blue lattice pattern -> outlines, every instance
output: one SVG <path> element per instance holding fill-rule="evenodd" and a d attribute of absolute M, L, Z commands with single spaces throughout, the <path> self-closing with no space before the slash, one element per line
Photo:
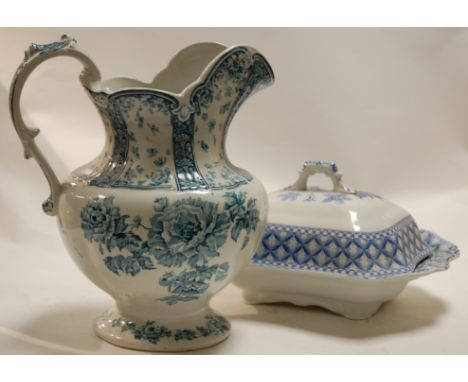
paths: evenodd
<path fill-rule="evenodd" d="M 273 224 L 269 224 L 260 246 L 252 260 L 252 264 L 294 269 L 313 269 L 374 278 L 402 273 L 412 272 L 419 262 L 431 254 L 433 250 L 422 240 L 420 232 L 412 217 L 408 216 L 393 226 L 385 230 L 376 232 L 356 232 Z"/>

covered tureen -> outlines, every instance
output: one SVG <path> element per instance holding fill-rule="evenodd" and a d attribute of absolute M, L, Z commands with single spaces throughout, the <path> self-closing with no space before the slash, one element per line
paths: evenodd
<path fill-rule="evenodd" d="M 293 185 L 269 195 L 270 209 L 267 228 L 261 244 L 250 263 L 236 280 L 236 284 L 244 289 L 244 299 L 250 303 L 289 302 L 300 305 L 318 305 L 350 318 L 359 319 L 368 318 L 377 311 L 381 304 L 397 296 L 410 280 L 435 271 L 446 269 L 450 260 L 458 255 L 458 248 L 432 233 L 420 230 L 412 217 L 408 212 L 372 193 L 354 190 L 343 185 L 342 176 L 334 162 L 308 161 L 304 165 L 299 177 Z M 317 187 L 307 188 L 308 177 L 321 173 L 331 178 L 333 190 L 327 190 Z"/>

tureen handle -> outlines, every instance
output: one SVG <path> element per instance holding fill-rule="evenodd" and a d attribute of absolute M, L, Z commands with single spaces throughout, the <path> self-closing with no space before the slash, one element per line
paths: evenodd
<path fill-rule="evenodd" d="M 319 160 L 313 161 L 306 161 L 303 165 L 303 167 L 299 174 L 299 178 L 297 180 L 290 188 L 290 190 L 297 191 L 307 191 L 307 182 L 309 177 L 319 173 L 328 176 L 331 180 L 333 184 L 333 191 L 343 193 L 353 193 L 353 190 L 343 185 L 342 180 L 342 174 L 338 170 L 336 163 L 334 162 Z"/>
<path fill-rule="evenodd" d="M 93 61 L 86 55 L 78 50 L 74 46 L 76 40 L 64 34 L 60 40 L 52 43 L 43 45 L 33 44 L 26 50 L 24 59 L 18 68 L 13 78 L 10 90 L 9 100 L 10 104 L 10 112 L 14 125 L 23 145 L 25 158 L 28 159 L 32 157 L 38 162 L 48 181 L 51 191 L 49 198 L 42 205 L 43 209 L 45 213 L 52 216 L 57 215 L 57 201 L 61 189 L 61 185 L 47 160 L 37 146 L 34 140 L 41 130 L 27 127 L 22 117 L 20 107 L 20 98 L 25 82 L 34 69 L 42 62 L 54 57 L 61 56 L 70 56 L 76 58 L 84 65 L 84 69 L 80 75 L 81 82 L 87 87 L 93 88 L 100 80 L 100 73 Z"/>

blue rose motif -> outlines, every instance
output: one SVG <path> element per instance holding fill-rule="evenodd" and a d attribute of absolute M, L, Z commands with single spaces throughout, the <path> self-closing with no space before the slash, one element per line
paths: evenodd
<path fill-rule="evenodd" d="M 116 223 L 121 219 L 120 211 L 118 207 L 113 206 L 113 197 L 109 197 L 102 200 L 100 199 L 95 199 L 87 203 L 85 207 L 82 208 L 80 213 L 81 221 L 81 226 L 85 237 L 88 241 L 102 243 L 114 233 Z"/>
<path fill-rule="evenodd" d="M 156 199 L 155 204 L 155 210 L 162 213 L 157 215 L 151 220 L 152 228 L 149 234 L 150 238 L 148 242 L 150 251 L 161 264 L 167 266 L 177 266 L 187 261 L 191 267 L 206 263 L 209 258 L 219 256 L 219 248 L 225 243 L 230 226 L 230 222 L 226 213 L 219 213 L 217 204 L 193 198 L 189 198 L 177 201 L 169 206 L 165 200 Z"/>
<path fill-rule="evenodd" d="M 137 215 L 134 217 L 132 226 L 127 223 L 128 215 L 121 215 L 120 208 L 113 205 L 114 197 L 109 197 L 105 198 L 97 198 L 87 202 L 80 212 L 81 222 L 81 227 L 85 238 L 90 242 L 95 242 L 99 244 L 99 252 L 104 255 L 104 247 L 110 252 L 115 248 L 128 251 L 130 255 L 126 255 L 121 254 L 104 257 L 104 263 L 106 267 L 117 275 L 121 273 L 127 274 L 133 276 L 137 275 L 141 270 L 149 270 L 155 268 L 150 258 L 144 255 L 143 241 L 141 237 L 132 231 L 141 226 L 141 217 Z"/>
<path fill-rule="evenodd" d="M 225 202 L 224 206 L 192 197 L 180 199 L 170 204 L 168 197 L 156 198 L 153 205 L 154 214 L 149 218 L 149 224 L 143 221 L 140 215 L 131 216 L 122 214 L 119 207 L 114 206 L 114 197 L 99 197 L 89 201 L 82 208 L 80 213 L 83 235 L 90 242 L 98 243 L 102 256 L 106 248 L 108 252 L 103 259 L 105 266 L 117 276 L 126 275 L 134 277 L 143 271 L 156 269 L 156 264 L 167 267 L 178 267 L 187 263 L 187 267 L 178 273 L 166 272 L 159 280 L 160 285 L 168 288 L 169 295 L 159 299 L 169 304 L 196 299 L 207 290 L 211 282 L 218 282 L 226 279 L 229 274 L 229 263 L 209 264 L 212 258 L 220 256 L 219 250 L 225 243 L 229 235 L 236 243 L 241 232 L 245 232 L 241 249 L 245 247 L 249 240 L 251 232 L 255 230 L 260 218 L 255 198 L 247 198 L 245 192 L 228 192 L 224 194 Z M 152 329 L 147 333 L 142 333 L 145 337 L 151 336 Z M 111 253 L 117 249 L 118 253 Z"/>

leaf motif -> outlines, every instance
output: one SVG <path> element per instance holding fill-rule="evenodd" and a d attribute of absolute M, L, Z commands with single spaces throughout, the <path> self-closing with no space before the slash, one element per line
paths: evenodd
<path fill-rule="evenodd" d="M 241 247 L 241 249 L 244 249 L 247 245 L 249 241 L 249 235 L 246 235 L 244 238 L 243 243 Z"/>
<path fill-rule="evenodd" d="M 110 270 L 117 275 L 119 275 L 119 271 L 121 268 L 121 262 L 123 258 L 123 255 L 119 255 L 113 257 L 109 256 L 104 259 L 104 262 L 108 269 Z"/>
<path fill-rule="evenodd" d="M 140 252 L 141 245 L 142 239 L 140 236 L 130 231 L 125 233 L 125 239 L 127 243 L 126 246 L 131 253 L 136 253 Z"/>
<path fill-rule="evenodd" d="M 194 255 L 189 258 L 188 263 L 190 267 L 194 268 L 197 264 L 202 263 L 204 259 L 203 256 L 202 257 L 200 253 L 195 253 Z"/>
<path fill-rule="evenodd" d="M 156 268 L 149 257 L 145 256 L 140 256 L 136 258 L 139 264 L 142 269 L 147 270 L 156 269 Z"/>
<path fill-rule="evenodd" d="M 128 224 L 125 223 L 126 219 L 130 216 L 126 215 L 123 215 L 125 216 L 120 216 L 119 218 L 115 220 L 115 225 L 114 232 L 116 233 L 120 233 L 125 232 L 128 227 Z"/>
<path fill-rule="evenodd" d="M 174 254 L 172 254 L 169 250 L 161 248 L 160 250 L 154 250 L 152 247 L 151 252 L 151 253 L 158 262 L 160 264 L 167 267 L 179 266 L 183 264 L 185 262 L 186 258 L 183 254 L 178 253 Z"/>
<path fill-rule="evenodd" d="M 108 239 L 106 246 L 109 251 L 116 247 L 120 250 L 127 249 L 132 253 L 137 253 L 141 252 L 140 245 L 142 241 L 141 237 L 137 235 L 130 231 L 126 232 L 115 234 Z"/>
<path fill-rule="evenodd" d="M 186 256 L 180 253 L 178 253 L 174 255 L 174 266 L 180 267 L 186 260 Z"/>
<path fill-rule="evenodd" d="M 197 296 L 192 296 L 174 295 L 170 295 L 172 296 L 167 296 L 163 298 L 159 299 L 164 302 L 165 302 L 169 305 L 173 305 L 179 302 L 184 302 L 191 301 L 198 298 Z"/>
<path fill-rule="evenodd" d="M 236 221 L 231 231 L 231 238 L 236 242 L 237 242 L 239 235 L 243 226 L 242 219 L 241 221 L 240 219 Z"/>
<path fill-rule="evenodd" d="M 84 230 L 84 235 L 87 240 L 91 242 L 92 240 L 93 235 L 92 237 L 92 235 L 87 229 L 86 225 L 82 223 L 81 226 L 82 230 Z"/>
<path fill-rule="evenodd" d="M 156 218 L 154 215 L 154 217 L 150 219 L 150 222 L 152 227 L 148 233 L 149 238 L 152 238 L 157 236 L 160 237 L 163 232 L 164 228 L 163 224 L 160 218 Z"/>
<path fill-rule="evenodd" d="M 230 220 L 235 223 L 234 224 L 231 231 L 231 238 L 237 242 L 241 231 L 245 229 L 246 233 L 241 248 L 244 249 L 248 243 L 251 231 L 256 229 L 256 227 L 259 221 L 259 212 L 256 206 L 256 199 L 250 198 L 246 203 L 246 193 L 242 192 L 236 193 L 231 191 L 224 194 L 226 200 L 225 204 L 225 208 L 228 212 Z"/>
<path fill-rule="evenodd" d="M 136 259 L 132 257 L 124 257 L 121 262 L 120 267 L 121 267 L 121 271 L 132 276 L 134 276 L 141 271 L 141 269 Z"/>
<path fill-rule="evenodd" d="M 215 281 L 221 281 L 225 279 L 226 279 L 229 269 L 229 263 L 227 262 L 223 262 L 225 263 L 220 264 L 216 272 Z"/>
<path fill-rule="evenodd" d="M 218 269 L 218 265 L 216 263 L 215 265 L 208 267 L 200 267 L 198 271 L 199 273 L 199 278 L 204 281 L 211 279 Z"/>
<path fill-rule="evenodd" d="M 141 225 L 141 221 L 142 221 L 141 217 L 138 215 L 136 216 L 135 216 L 133 220 L 132 229 L 137 228 Z"/>
<path fill-rule="evenodd" d="M 120 254 L 116 256 L 109 256 L 104 259 L 104 262 L 107 268 L 120 277 L 120 272 L 126 274 L 133 276 L 137 274 L 143 269 L 155 269 L 155 268 L 149 257 L 143 256 L 129 256 L 125 257 L 124 255 Z"/>
<path fill-rule="evenodd" d="M 152 254 L 160 265 L 167 267 L 172 267 L 174 264 L 174 256 L 171 255 L 170 252 L 166 251 L 159 251 L 161 252 L 152 253 Z"/>
<path fill-rule="evenodd" d="M 174 279 L 174 273 L 172 272 L 167 272 L 160 278 L 159 283 L 162 286 L 169 286 L 173 283 Z"/>

